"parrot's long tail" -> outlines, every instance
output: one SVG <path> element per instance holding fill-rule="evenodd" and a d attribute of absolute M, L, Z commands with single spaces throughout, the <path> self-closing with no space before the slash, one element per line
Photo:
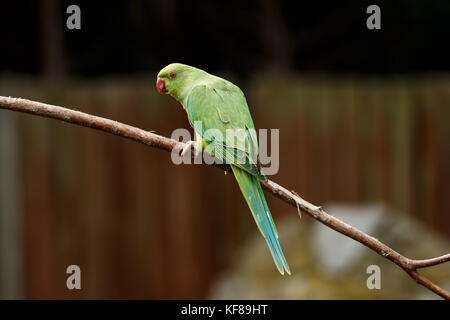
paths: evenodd
<path fill-rule="evenodd" d="M 274 261 L 280 273 L 283 275 L 285 269 L 288 274 L 291 274 L 289 267 L 278 241 L 278 236 L 277 231 L 269 210 L 260 184 L 258 178 L 235 166 L 231 165 L 233 172 L 247 203 L 250 208 L 256 223 L 260 231 L 266 240 L 271 252 Z"/>

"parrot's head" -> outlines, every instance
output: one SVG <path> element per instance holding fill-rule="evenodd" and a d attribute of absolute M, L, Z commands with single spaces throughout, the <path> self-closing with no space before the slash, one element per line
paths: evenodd
<path fill-rule="evenodd" d="M 172 63 L 163 68 L 158 74 L 157 79 L 156 86 L 159 93 L 161 94 L 165 93 L 169 94 L 179 101 L 183 98 L 183 93 L 188 86 L 193 82 L 197 76 L 201 75 L 204 71 L 190 66 L 178 63 Z"/>

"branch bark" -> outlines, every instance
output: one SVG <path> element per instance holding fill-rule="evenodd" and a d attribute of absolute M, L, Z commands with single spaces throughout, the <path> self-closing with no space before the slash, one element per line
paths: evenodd
<path fill-rule="evenodd" d="M 272 181 L 262 182 L 263 188 L 270 193 L 336 231 L 359 242 L 399 266 L 415 281 L 445 299 L 450 299 L 450 293 L 432 282 L 416 270 L 422 268 L 429 267 L 450 261 L 450 253 L 442 256 L 423 260 L 416 260 L 405 257 L 380 241 L 325 212 L 320 206 L 316 206 L 303 199 L 294 192 L 288 190 Z M 185 144 L 132 126 L 108 119 L 61 107 L 19 98 L 6 97 L 0 96 L 0 108 L 15 111 L 46 117 L 99 130 L 110 133 L 153 147 L 168 151 L 176 150 L 181 151 Z M 223 170 L 230 171 L 230 167 L 226 165 L 218 165 Z"/>

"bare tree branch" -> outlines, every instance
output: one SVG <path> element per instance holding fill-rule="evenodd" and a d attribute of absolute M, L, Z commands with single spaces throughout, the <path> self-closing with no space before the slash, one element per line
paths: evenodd
<path fill-rule="evenodd" d="M 450 261 L 450 254 L 424 260 L 413 260 L 402 255 L 373 237 L 349 225 L 327 213 L 321 208 L 306 201 L 296 194 L 279 185 L 272 181 L 262 182 L 264 189 L 294 207 L 299 209 L 330 228 L 359 242 L 389 260 L 395 263 L 417 282 L 445 299 L 450 299 L 450 293 L 435 284 L 417 272 L 417 269 L 433 266 Z M 153 147 L 168 151 L 181 150 L 185 144 L 135 127 L 104 118 L 99 117 L 65 108 L 19 98 L 4 97 L 0 95 L 0 108 L 51 118 L 111 133 Z M 220 169 L 230 171 L 229 166 L 219 165 Z"/>

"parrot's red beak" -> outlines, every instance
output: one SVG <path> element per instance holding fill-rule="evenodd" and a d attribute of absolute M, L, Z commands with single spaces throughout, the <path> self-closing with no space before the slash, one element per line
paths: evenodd
<path fill-rule="evenodd" d="M 166 93 L 167 91 L 167 89 L 165 87 L 165 81 L 163 79 L 159 78 L 158 77 L 156 84 L 157 89 L 160 94 Z"/>

